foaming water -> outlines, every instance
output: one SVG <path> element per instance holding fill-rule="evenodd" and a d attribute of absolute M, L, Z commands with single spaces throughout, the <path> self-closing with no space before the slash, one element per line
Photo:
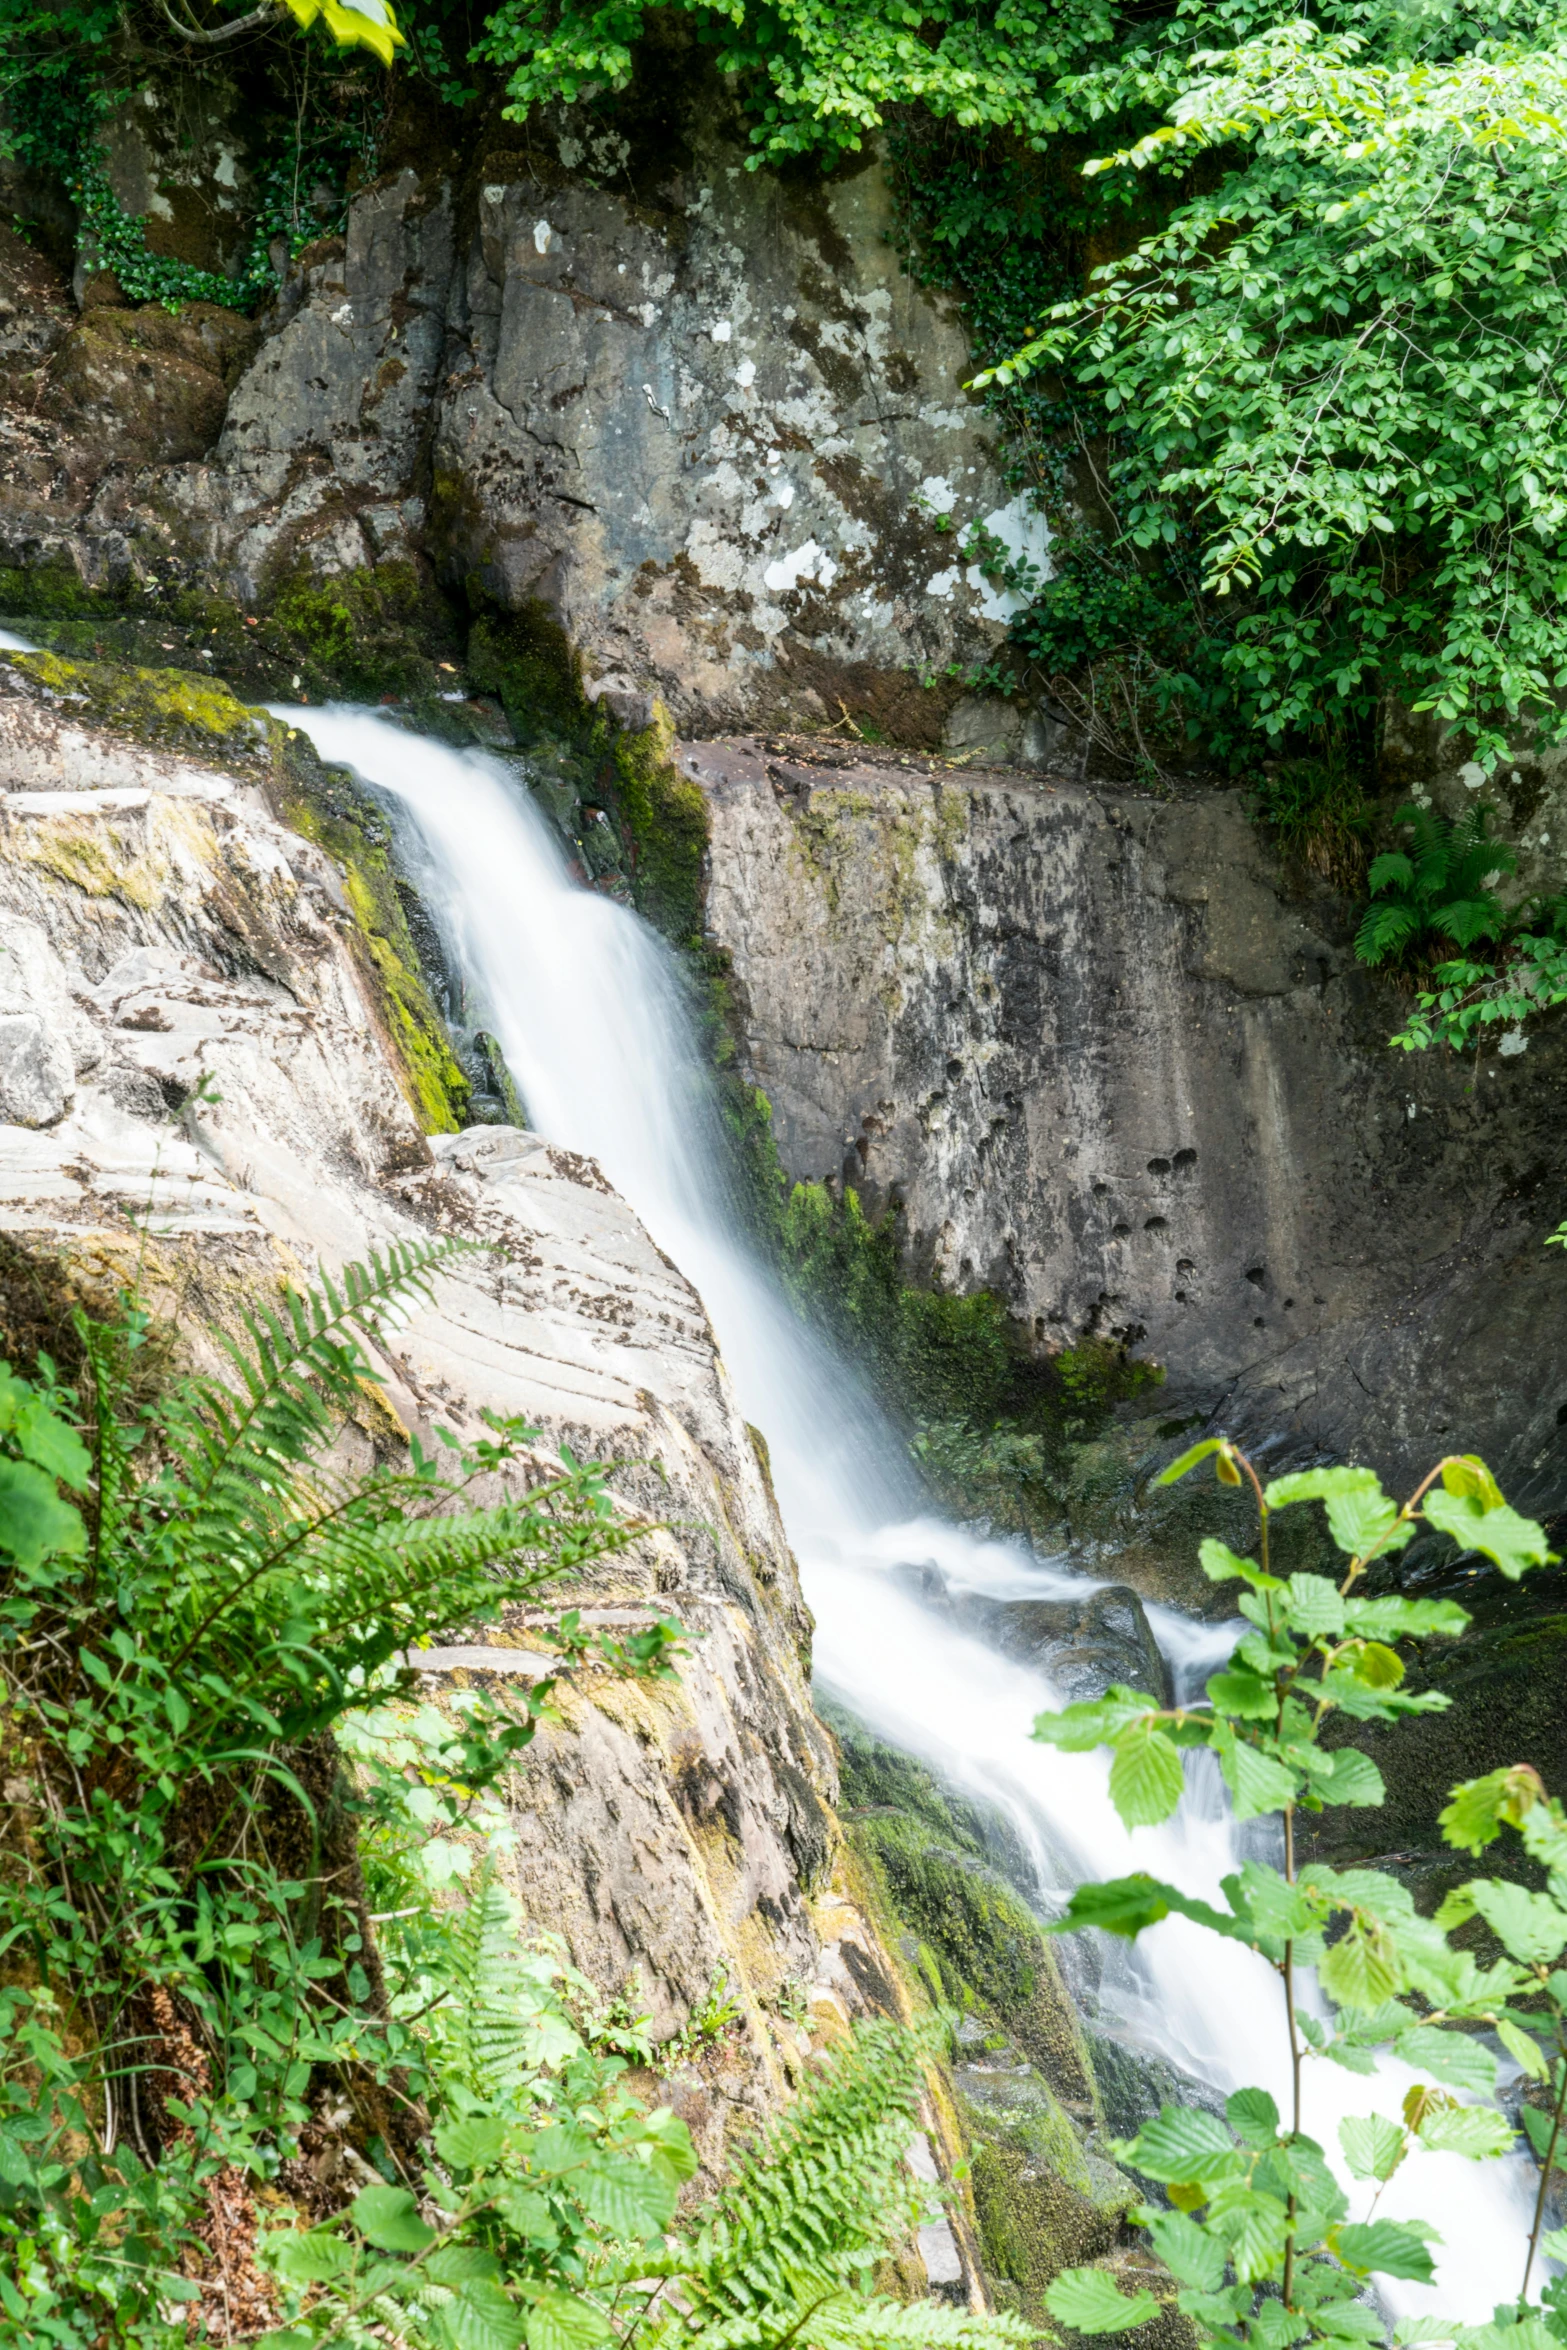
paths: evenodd
<path fill-rule="evenodd" d="M 0 628 L 0 651 L 34 651 L 39 649 L 29 641 L 7 630 Z"/>
<path fill-rule="evenodd" d="M 1043 1907 L 1081 1879 L 1146 1869 L 1214 1902 L 1237 1859 L 1237 1839 L 1212 1767 L 1197 1772 L 1175 1821 L 1130 1835 L 1110 1806 L 1102 1757 L 1066 1755 L 1030 1742 L 1031 1720 L 1056 1694 L 1041 1671 L 1002 1657 L 923 1607 L 888 1572 L 900 1564 L 934 1562 L 952 1585 L 1003 1599 L 1081 1594 L 1086 1578 L 1018 1543 L 987 1539 L 929 1512 L 893 1431 L 851 1372 L 798 1322 L 740 1235 L 717 1115 L 671 956 L 638 918 L 576 884 L 525 786 L 502 763 L 428 742 L 361 710 L 286 707 L 276 713 L 391 797 L 407 817 L 424 889 L 541 1133 L 593 1157 L 704 1296 L 744 1411 L 768 1436 L 778 1497 L 815 1617 L 818 1680 L 872 1728 L 1004 1812 L 1033 1866 Z M 1103 2017 L 1220 2089 L 1262 2082 L 1288 2110 L 1281 1985 L 1260 1957 L 1171 1917 L 1105 1966 Z M 1442 2232 L 1436 2291 L 1399 2283 L 1384 2289 L 1388 2310 L 1481 2320 L 1522 2275 L 1531 2172 L 1523 2157 L 1476 2167 L 1456 2156 L 1419 2154 L 1402 2167 L 1378 2204 L 1379 2216 L 1425 2216 Z M 1396 2110 L 1414 2074 L 1389 2060 L 1371 2082 L 1318 2062 L 1307 2066 L 1305 2125 L 1335 2159 L 1343 2115 Z M 1149 1611 L 1182 1689 L 1194 1690 L 1227 1652 L 1231 1635 L 1160 1608 Z M 1364 2216 L 1370 2190 L 1356 2189 L 1355 2217 Z"/>

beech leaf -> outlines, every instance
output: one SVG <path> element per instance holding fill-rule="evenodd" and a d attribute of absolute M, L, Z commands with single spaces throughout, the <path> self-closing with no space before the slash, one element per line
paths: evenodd
<path fill-rule="evenodd" d="M 1127 2297 L 1103 2269 L 1080 2268 L 1064 2271 L 1045 2292 L 1046 2307 L 1059 2322 L 1082 2334 L 1102 2334 L 1126 2331 L 1142 2325 L 1161 2314 L 1161 2304 L 1146 2289 Z"/>

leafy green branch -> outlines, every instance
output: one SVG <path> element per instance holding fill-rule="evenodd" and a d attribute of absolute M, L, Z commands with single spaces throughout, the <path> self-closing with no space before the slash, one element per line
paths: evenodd
<path fill-rule="evenodd" d="M 1383 2047 L 1435 2083 L 1410 2091 L 1400 2124 L 1376 2113 L 1341 2125 L 1341 2152 L 1352 2175 L 1382 2189 L 1413 2145 L 1483 2161 L 1508 2152 L 1515 2131 L 1497 2108 L 1464 2101 L 1495 2094 L 1498 2063 L 1480 2028 L 1553 2093 L 1552 2109 L 1525 2126 L 1550 2171 L 1567 2096 L 1567 1975 L 1550 1971 L 1567 1944 L 1567 1826 L 1531 1770 L 1499 1773 L 1457 1789 L 1440 1823 L 1450 1844 L 1475 1851 L 1511 1824 L 1550 1873 L 1544 1895 L 1499 1881 L 1471 1883 L 1425 1919 L 1406 1887 L 1381 1870 L 1296 1864 L 1296 1813 L 1383 1802 L 1383 1778 L 1369 1754 L 1320 1739 L 1329 1717 L 1385 1723 L 1449 1703 L 1438 1691 L 1407 1692 L 1400 1642 L 1459 1636 L 1469 1619 L 1454 1603 L 1363 1592 L 1370 1568 L 1394 1560 L 1423 1524 L 1492 1562 L 1509 1580 L 1555 1561 L 1541 1527 L 1512 1510 L 1478 1458 L 1448 1455 L 1399 1506 L 1368 1468 L 1320 1467 L 1262 1482 L 1249 1458 L 1227 1438 L 1195 1444 L 1161 1474 L 1168 1484 L 1210 1459 L 1222 1484 L 1251 1486 L 1259 1519 L 1255 1560 L 1208 1538 L 1198 1554 L 1210 1580 L 1243 1584 L 1238 1605 L 1249 1626 L 1198 1704 L 1170 1707 L 1126 1686 L 1037 1720 L 1035 1738 L 1068 1751 L 1110 1750 L 1109 1795 L 1128 1828 L 1161 1824 L 1182 1800 L 1186 1750 L 1214 1753 L 1238 1823 L 1276 1815 L 1282 1831 L 1282 1867 L 1254 1857 L 1222 1881 L 1222 1909 L 1144 1873 L 1079 1887 L 1050 1931 L 1096 1928 L 1130 1939 L 1173 1913 L 1261 1955 L 1281 1979 L 1292 2098 L 1287 2118 L 1266 2090 L 1243 2087 L 1227 2100 L 1224 2117 L 1169 2105 L 1117 2151 L 1132 2168 L 1165 2186 L 1172 2210 L 1144 2207 L 1139 2218 L 1179 2285 L 1178 2306 L 1212 2338 L 1250 2344 L 1371 2341 L 1382 2331 L 1360 2294 L 1374 2275 L 1432 2281 L 1431 2228 L 1411 2220 L 1355 2220 L 1322 2146 L 1302 2128 L 1302 2074 L 1309 2057 L 1369 2075 Z M 1099 2269 L 1066 2272 L 1046 2296 L 1053 2315 L 1085 2332 L 1127 2332 L 1159 2313 L 1151 2293 L 1127 2296 Z M 1270 1520 L 1279 1509 L 1320 1501 L 1344 1563 L 1341 1577 L 1270 1571 Z M 1451 1943 L 1448 1931 L 1480 1915 L 1506 1953 L 1487 1965 Z M 1299 1974 L 1310 1967 L 1334 2014 L 1331 2026 L 1299 2004 Z M 1517 2308 L 1523 2315 L 1544 2209 L 1544 2179 Z M 1399 2339 L 1469 2341 L 1465 2329 Z"/>

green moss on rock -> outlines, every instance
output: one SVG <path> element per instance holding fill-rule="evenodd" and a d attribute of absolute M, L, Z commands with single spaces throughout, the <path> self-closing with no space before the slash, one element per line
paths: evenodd
<path fill-rule="evenodd" d="M 612 745 L 619 811 L 633 850 L 633 886 L 637 907 L 672 942 L 683 947 L 699 947 L 703 925 L 705 865 L 708 843 L 708 813 L 700 787 L 681 775 L 673 760 L 674 724 L 662 702 L 655 702 L 652 722 L 642 730 L 622 732 Z"/>
<path fill-rule="evenodd" d="M 1019 1895 L 985 1863 L 944 1843 L 925 1821 L 893 1813 L 871 1813 L 856 1822 L 857 1840 L 886 1883 L 890 1903 L 929 1953 L 945 2004 L 985 2014 L 997 2021 L 1051 2088 L 1090 2120 L 1095 2104 L 1093 2076 L 1075 2013 L 1049 1942 Z"/>
<path fill-rule="evenodd" d="M 592 728 L 592 715 L 583 693 L 580 665 L 553 610 L 534 599 L 515 611 L 480 609 L 469 630 L 466 661 L 468 677 L 474 688 L 497 695 L 519 740 L 529 743 L 541 733 L 573 735 Z"/>
<path fill-rule="evenodd" d="M 1063 2269 L 1099 2258 L 1122 2245 L 1128 2216 L 1141 2200 L 1137 2187 L 1106 2160 L 1083 2146 L 1067 2115 L 1038 2079 L 962 2070 L 957 2077 L 959 2109 L 970 2153 L 976 2215 L 986 2273 L 997 2284 L 1013 2288 L 1008 2297 L 1029 2319 L 1045 2319 L 1044 2291 Z"/>
<path fill-rule="evenodd" d="M 274 767 L 287 731 L 261 711 L 245 705 L 221 681 L 178 670 L 120 666 L 68 659 L 55 651 L 0 654 L 20 680 L 26 681 L 50 702 L 86 722 L 148 745 Z"/>
<path fill-rule="evenodd" d="M 1064 2268 L 1093 2260 L 1119 2266 L 1141 2257 L 1129 2223 L 1141 2189 L 1108 2159 L 1102 2107 L 1087 2044 L 1048 1939 L 1027 1905 L 992 1863 L 1024 1869 L 1025 1859 L 1002 1819 L 943 1785 L 923 1764 L 879 1740 L 830 1702 L 823 1710 L 840 1743 L 841 1818 L 859 1883 L 888 1948 L 899 1955 L 905 1988 L 914 2007 L 935 2005 L 954 2019 L 951 2059 L 943 2070 L 942 2091 L 970 2166 L 968 2198 L 981 2265 L 995 2301 L 1046 2325 L 1045 2290 Z M 1172 2313 L 1158 2350 L 1191 2350 L 1193 2330 Z M 1170 2288 L 1158 2269 L 1144 2281 Z"/>
<path fill-rule="evenodd" d="M 462 638 L 449 602 L 410 561 L 392 561 L 318 580 L 301 571 L 264 583 L 254 650 L 300 678 L 302 689 L 314 698 L 335 695 L 374 701 L 388 695 L 413 701 L 433 697 L 462 659 Z"/>
<path fill-rule="evenodd" d="M 433 718 L 443 711 L 435 696 L 460 672 L 464 629 L 450 601 L 421 568 L 409 561 L 391 561 L 319 581 L 297 565 L 265 577 L 252 610 L 230 596 L 182 577 L 131 579 L 100 590 L 86 585 L 68 564 L 0 569 L 0 612 L 42 643 L 68 656 L 157 665 L 159 654 L 196 673 L 208 665 L 243 695 L 269 699 L 345 697 L 373 701 L 388 697 L 428 704 Z"/>
<path fill-rule="evenodd" d="M 307 781 L 297 781 L 284 802 L 284 819 L 308 839 L 323 847 L 342 868 L 360 964 L 378 1007 L 403 1090 L 426 1132 L 458 1132 L 468 1121 L 471 1087 L 453 1052 L 446 1026 L 425 979 L 392 862 L 390 827 L 372 800 L 339 771 L 319 770 Z"/>

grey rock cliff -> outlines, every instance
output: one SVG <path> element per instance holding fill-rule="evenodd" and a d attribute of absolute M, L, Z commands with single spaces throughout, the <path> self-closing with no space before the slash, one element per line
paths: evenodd
<path fill-rule="evenodd" d="M 254 332 L 203 308 L 200 344 L 159 310 L 97 309 L 72 323 L 61 294 L 15 268 L 13 337 L 28 349 L 0 451 L 0 562 L 68 568 L 95 590 L 180 578 L 262 607 L 284 587 L 398 561 L 509 610 L 541 607 L 564 627 L 593 695 L 638 724 L 659 695 L 686 728 L 838 721 L 848 707 L 898 741 L 1019 743 L 1024 719 L 1006 703 L 969 694 L 960 675 L 998 650 L 1014 600 L 956 551 L 971 521 L 1043 561 L 1043 520 L 1007 488 L 982 408 L 962 389 L 972 364 L 959 317 L 900 267 L 882 159 L 802 185 L 745 170 L 746 146 L 712 106 L 692 101 L 692 123 L 633 173 L 622 140 L 593 155 L 568 132 L 478 154 L 466 185 L 403 167 L 355 196 L 344 235 L 311 246 Z"/>
<path fill-rule="evenodd" d="M 559 1445 L 618 1463 L 613 1489 L 649 1530 L 574 1592 L 588 1623 L 620 1628 L 673 1612 L 693 1636 L 678 1686 L 647 1688 L 585 1670 L 514 1781 L 515 1883 L 530 1922 L 561 1933 L 606 1991 L 637 1987 L 661 2034 L 677 2031 L 724 1973 L 742 2016 L 714 2081 L 692 2087 L 692 2120 L 708 2160 L 779 2098 L 806 2050 L 841 2032 L 885 1963 L 841 1876 L 833 1749 L 809 1705 L 809 1620 L 757 1446 L 738 1413 L 700 1301 L 592 1165 L 532 1134 L 491 1127 L 426 1143 L 401 1092 L 366 999 L 336 867 L 270 813 L 263 761 L 201 763 L 98 731 L 0 663 L 0 1274 L 42 1257 L 104 1295 L 134 1277 L 200 1360 L 205 1330 L 232 1326 L 247 1299 L 400 1238 L 448 1231 L 483 1243 L 383 1347 L 381 1393 L 350 1447 L 446 1427 L 477 1434 L 483 1409 L 520 1416 L 541 1431 L 536 1467 L 546 1473 Z M 525 1615 L 429 1661 L 437 1687 L 540 1670 L 536 1620 Z"/>
<path fill-rule="evenodd" d="M 1169 1369 L 1163 1409 L 1221 1411 L 1232 1429 L 1422 1472 L 1449 1443 L 1483 1451 L 1520 1502 L 1559 1507 L 1567 1481 L 1567 1314 L 1560 1267 L 1540 1244 L 1565 1211 L 1561 1037 L 1547 1032 L 1523 1056 L 1472 1065 L 1387 1050 L 1402 999 L 1357 967 L 1330 903 L 1288 899 L 1235 791 L 1175 801 L 912 761 L 872 764 L 823 749 L 795 758 L 745 743 L 689 747 L 681 765 L 707 792 L 711 826 L 710 935 L 731 957 L 752 1075 L 771 1101 L 782 1161 L 795 1177 L 852 1181 L 877 1201 L 901 1200 L 915 1267 L 958 1290 L 992 1283 L 1043 1346 L 1095 1330 L 1127 1338 Z"/>

